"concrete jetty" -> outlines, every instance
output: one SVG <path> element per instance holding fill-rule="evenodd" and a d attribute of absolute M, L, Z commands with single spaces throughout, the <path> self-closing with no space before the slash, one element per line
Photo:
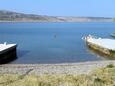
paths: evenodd
<path fill-rule="evenodd" d="M 90 35 L 85 37 L 84 36 L 84 41 L 85 39 L 86 43 L 89 47 L 98 51 L 111 57 L 115 57 L 115 40 L 114 39 L 102 38 L 100 38 L 94 37 Z"/>
<path fill-rule="evenodd" d="M 16 50 L 17 44 L 8 44 L 5 42 L 4 44 L 0 44 L 0 64 L 6 63 L 11 61 L 17 58 Z"/>

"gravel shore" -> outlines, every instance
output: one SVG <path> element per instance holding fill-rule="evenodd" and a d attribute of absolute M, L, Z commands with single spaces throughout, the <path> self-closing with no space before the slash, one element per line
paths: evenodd
<path fill-rule="evenodd" d="M 0 65 L 0 74 L 17 74 L 21 75 L 26 74 L 87 74 L 91 71 L 97 68 L 105 67 L 106 65 L 111 64 L 115 64 L 115 61 L 95 61 L 93 62 L 86 62 L 76 63 L 72 63 L 56 64 L 8 64 Z"/>

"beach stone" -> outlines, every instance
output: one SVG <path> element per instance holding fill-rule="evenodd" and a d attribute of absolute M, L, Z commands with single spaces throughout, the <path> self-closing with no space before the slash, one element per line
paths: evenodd
<path fill-rule="evenodd" d="M 71 63 L 55 64 L 10 64 L 0 65 L 0 74 L 17 74 L 21 75 L 28 74 L 37 74 L 35 75 L 44 74 L 87 74 L 93 70 L 96 70 L 94 69 L 99 68 L 107 66 L 109 64 L 115 64 L 115 63 L 114 59 L 113 61 L 109 60 L 111 61 L 99 61 L 85 62 L 75 63 Z"/>

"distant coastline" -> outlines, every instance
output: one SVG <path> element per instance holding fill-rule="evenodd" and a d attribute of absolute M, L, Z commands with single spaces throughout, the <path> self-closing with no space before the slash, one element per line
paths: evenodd
<path fill-rule="evenodd" d="M 110 18 L 100 17 L 70 17 L 56 16 L 44 16 L 40 15 L 28 14 L 13 12 L 9 11 L 0 10 L 0 22 L 113 22 L 114 20 L 114 18 Z"/>

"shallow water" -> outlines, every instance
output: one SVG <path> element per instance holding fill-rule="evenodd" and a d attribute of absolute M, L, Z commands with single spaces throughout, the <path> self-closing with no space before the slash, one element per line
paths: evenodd
<path fill-rule="evenodd" d="M 93 53 L 86 47 L 85 42 L 81 39 L 82 37 L 87 35 L 90 34 L 94 35 L 98 37 L 104 37 L 111 38 L 109 34 L 115 31 L 115 23 L 0 23 L 0 43 L 6 42 L 9 43 L 17 43 L 18 45 L 17 49 L 18 59 L 12 62 L 13 63 L 27 63 L 25 64 L 32 63 L 30 64 L 39 63 L 68 63 L 89 61 L 106 60 L 110 58 L 102 55 L 101 56 L 97 54 Z"/>

